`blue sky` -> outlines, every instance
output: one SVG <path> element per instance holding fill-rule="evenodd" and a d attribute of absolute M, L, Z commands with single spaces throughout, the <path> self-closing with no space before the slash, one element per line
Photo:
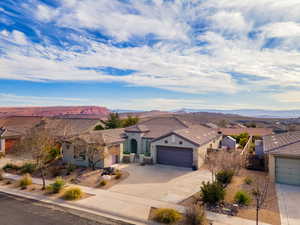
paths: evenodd
<path fill-rule="evenodd" d="M 113 109 L 167 110 L 184 108 L 205 109 L 238 109 L 242 108 L 279 109 L 295 109 L 300 107 L 300 0 L 254 0 L 250 1 L 240 0 L 111 0 L 0 0 L 0 106 L 68 105 L 95 105 L 106 106 Z"/>

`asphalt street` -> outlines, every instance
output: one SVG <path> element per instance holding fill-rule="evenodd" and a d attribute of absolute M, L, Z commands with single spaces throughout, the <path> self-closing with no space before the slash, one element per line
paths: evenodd
<path fill-rule="evenodd" d="M 100 216 L 76 210 L 61 207 L 36 201 L 13 196 L 5 193 L 0 192 L 0 225 L 130 225 L 127 223 Z"/>

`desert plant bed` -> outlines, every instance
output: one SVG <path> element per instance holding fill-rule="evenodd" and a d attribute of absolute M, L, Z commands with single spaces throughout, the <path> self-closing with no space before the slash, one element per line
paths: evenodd
<path fill-rule="evenodd" d="M 238 176 L 234 176 L 231 183 L 226 187 L 226 193 L 224 202 L 216 206 L 206 206 L 206 209 L 214 212 L 221 213 L 229 215 L 235 215 L 236 203 L 235 196 L 237 192 L 242 191 L 247 192 L 251 196 L 252 191 L 255 187 L 254 181 L 259 177 L 264 178 L 268 175 L 264 172 L 241 169 L 241 170 Z M 270 183 L 268 189 L 269 187 L 268 196 L 266 202 L 264 206 L 259 212 L 259 221 L 267 223 L 274 225 L 280 225 L 280 215 L 276 193 L 275 183 Z M 252 200 L 248 206 L 244 206 L 240 205 L 236 214 L 236 216 L 251 220 L 256 220 L 256 211 L 255 202 L 252 197 Z M 182 201 L 180 204 L 187 207 L 199 202 L 200 196 L 200 192 L 197 193 Z"/>
<path fill-rule="evenodd" d="M 0 180 L 0 186 L 11 189 L 11 190 L 15 189 L 16 190 L 21 190 L 26 193 L 26 192 L 39 195 L 45 195 L 49 198 L 55 200 L 60 199 L 64 199 L 64 197 L 63 197 L 65 192 L 70 186 L 65 188 L 65 189 L 58 193 L 53 193 L 46 189 L 44 190 L 42 190 L 42 185 L 32 183 L 32 184 L 26 186 L 26 188 L 24 188 L 20 187 L 20 181 L 7 178 L 4 178 Z M 92 194 L 87 193 L 83 192 L 81 197 L 80 200 L 83 199 L 93 196 Z"/>
<path fill-rule="evenodd" d="M 186 217 L 185 213 L 182 213 L 182 219 L 179 221 L 175 223 L 170 223 L 173 225 L 191 225 L 191 223 Z M 149 221 L 155 221 L 156 214 L 159 209 L 154 207 L 151 207 L 150 210 L 148 218 Z M 212 221 L 206 219 L 206 221 L 202 224 L 200 225 L 211 225 L 212 223 Z"/>

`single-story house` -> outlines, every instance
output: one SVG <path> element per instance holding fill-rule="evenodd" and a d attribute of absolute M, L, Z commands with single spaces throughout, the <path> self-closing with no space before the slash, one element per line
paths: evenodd
<path fill-rule="evenodd" d="M 108 167 L 121 161 L 123 152 L 124 133 L 124 129 L 120 128 L 121 129 L 111 129 L 105 130 L 91 131 L 81 134 L 70 137 L 64 140 L 62 143 L 61 149 L 64 162 L 80 166 L 91 167 L 91 161 L 95 162 L 95 167 L 99 168 Z"/>
<path fill-rule="evenodd" d="M 79 118 L 64 118 L 55 117 L 51 118 L 45 118 L 41 124 L 43 126 L 47 129 L 54 130 L 55 130 L 57 136 L 60 137 L 64 137 L 77 135 L 85 133 L 91 131 L 93 131 L 97 125 L 103 125 L 101 121 L 99 119 Z"/>
<path fill-rule="evenodd" d="M 223 135 L 229 136 L 234 135 L 238 135 L 242 133 L 247 133 L 251 136 L 262 136 L 269 135 L 273 133 L 273 130 L 269 128 L 220 128 L 219 131 L 222 132 Z"/>
<path fill-rule="evenodd" d="M 221 142 L 221 147 L 224 148 L 228 149 L 229 150 L 234 150 L 236 149 L 236 145 L 237 145 L 236 139 L 232 138 L 234 137 L 229 136 L 225 136 L 225 138 L 224 136 Z"/>
<path fill-rule="evenodd" d="M 215 130 L 199 125 L 194 125 L 188 121 L 184 121 L 174 116 L 166 116 L 164 117 L 158 117 L 147 120 L 131 127 L 125 128 L 126 139 L 124 143 L 124 149 L 126 153 L 134 153 L 137 155 L 144 155 L 151 156 L 154 163 L 199 169 L 204 162 L 207 153 L 207 149 L 212 148 L 218 148 L 222 135 Z"/>
<path fill-rule="evenodd" d="M 290 132 L 279 134 L 270 135 L 263 137 L 263 150 L 268 162 L 268 168 L 270 177 L 272 181 L 285 184 L 300 185 L 300 131 L 296 132 Z"/>
<path fill-rule="evenodd" d="M 33 127 L 38 125 L 41 121 L 43 117 L 35 116 L 9 116 L 11 117 L 0 118 L 0 152 L 4 153 L 5 154 L 9 153 L 12 149 L 14 145 L 21 137 L 23 135 L 27 132 L 26 131 Z"/>

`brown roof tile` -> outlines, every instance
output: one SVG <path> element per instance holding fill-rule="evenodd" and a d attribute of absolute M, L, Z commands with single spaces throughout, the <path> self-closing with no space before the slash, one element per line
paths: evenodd
<path fill-rule="evenodd" d="M 262 136 L 269 135 L 273 133 L 272 129 L 266 128 L 220 128 L 219 131 L 220 131 L 225 135 L 238 135 L 242 133 L 248 133 L 249 135 L 256 136 Z"/>

